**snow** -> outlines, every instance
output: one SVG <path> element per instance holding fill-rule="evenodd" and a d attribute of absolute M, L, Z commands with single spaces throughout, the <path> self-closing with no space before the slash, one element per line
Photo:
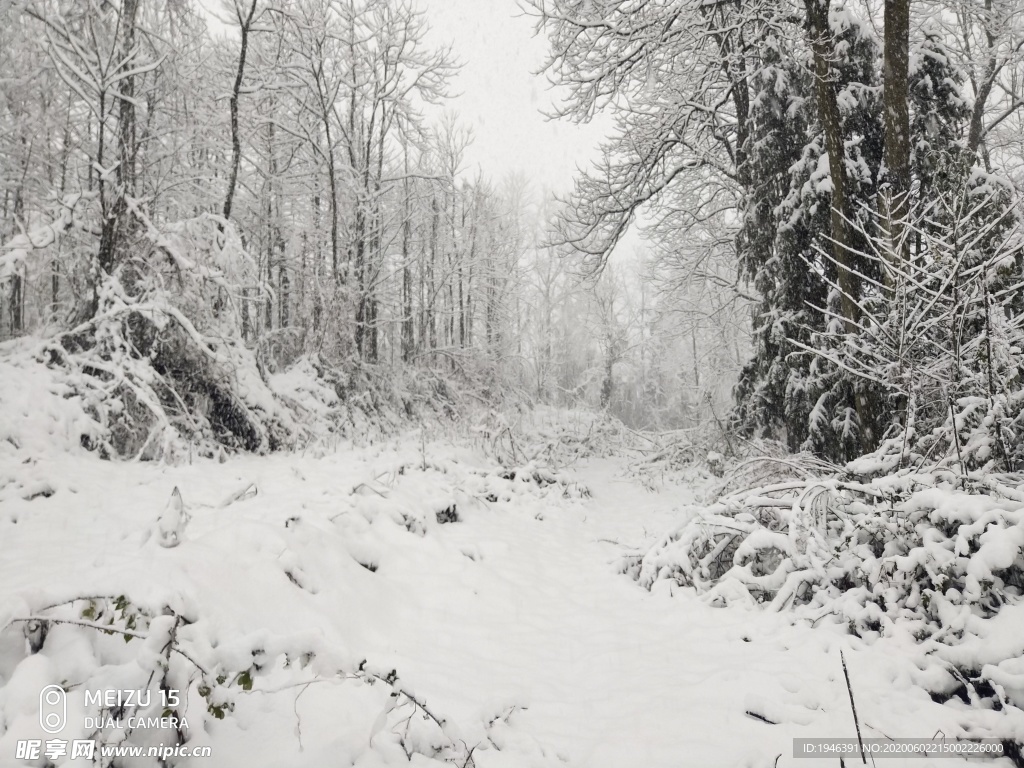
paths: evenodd
<path fill-rule="evenodd" d="M 160 678 L 181 694 L 187 744 L 211 746 L 213 758 L 173 758 L 182 766 L 469 765 L 485 768 L 834 765 L 835 761 L 792 758 L 792 738 L 851 738 L 854 726 L 838 653 L 846 655 L 864 737 L 1021 733 L 1013 716 L 935 703 L 926 692 L 958 652 L 986 665 L 982 674 L 1013 696 L 1024 690 L 1024 670 L 1005 645 L 1022 635 L 1020 613 L 1002 612 L 998 633 L 987 623 L 973 641 L 929 656 L 906 632 L 871 644 L 830 623 L 803 627 L 721 584 L 718 605 L 661 579 L 648 591 L 623 573 L 623 560 L 636 557 L 697 512 L 701 484 L 644 486 L 624 456 L 568 447 L 556 427 L 533 415 L 532 439 L 550 458 L 500 467 L 472 429 L 465 436 L 429 426 L 369 444 L 335 441 L 330 449 L 169 465 L 101 461 L 62 438 L 21 439 L 1 456 L 0 489 L 47 487 L 49 493 L 0 492 L 0 765 L 38 765 L 45 760 L 10 762 L 19 739 L 46 738 L 39 726 L 39 691 L 48 684 L 67 686 L 69 717 L 61 738 L 118 742 L 124 731 L 85 727 L 85 718 L 101 714 L 83 698 L 87 689 L 151 690 L 157 698 Z M 1010 552 L 991 528 L 978 528 L 985 564 L 998 569 Z M 785 534 L 761 530 L 742 546 L 791 553 L 798 544 Z M 26 618 L 55 618 L 38 653 L 29 653 Z M 133 730 L 133 744 L 174 743 L 174 728 Z M 14 386 L 4 385 L 5 424 L 24 419 Z M 38 398 L 44 419 L 62 419 L 54 395 Z M 301 380 L 277 380 L 275 387 L 304 392 Z"/>
<path fill-rule="evenodd" d="M 32 343 L 28 341 L 15 341 L 3 345 L 8 354 L 0 355 L 0 459 L 12 461 L 40 455 L 54 450 L 63 453 L 82 452 L 82 440 L 99 439 L 101 426 L 86 414 L 86 404 L 67 380 L 56 371 L 41 366 L 31 357 Z M 45 479 L 40 479 L 34 493 L 42 493 L 49 484 Z M 0 481 L 0 501 L 4 496 L 4 484 Z"/>
<path fill-rule="evenodd" d="M 23 272 L 32 252 L 44 249 L 58 242 L 62 233 L 73 225 L 75 208 L 84 195 L 78 192 L 64 197 L 56 211 L 52 221 L 41 224 L 29 232 L 23 232 L 5 243 L 0 254 L 0 281 Z"/>

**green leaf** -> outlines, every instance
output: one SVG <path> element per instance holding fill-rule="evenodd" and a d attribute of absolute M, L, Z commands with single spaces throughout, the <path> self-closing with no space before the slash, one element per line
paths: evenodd
<path fill-rule="evenodd" d="M 243 690 L 249 691 L 252 690 L 253 684 L 253 680 L 249 670 L 246 670 L 238 675 L 236 682 L 241 686 Z"/>

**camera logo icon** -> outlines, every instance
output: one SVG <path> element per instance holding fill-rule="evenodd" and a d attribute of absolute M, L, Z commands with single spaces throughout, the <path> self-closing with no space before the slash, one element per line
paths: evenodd
<path fill-rule="evenodd" d="M 67 719 L 67 703 L 65 691 L 58 685 L 51 684 L 42 689 L 39 698 L 39 715 L 40 725 L 47 734 L 57 734 L 65 727 Z"/>

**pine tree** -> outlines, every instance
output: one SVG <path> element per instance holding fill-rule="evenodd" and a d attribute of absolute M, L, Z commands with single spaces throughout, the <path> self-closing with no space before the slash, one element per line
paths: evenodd
<path fill-rule="evenodd" d="M 805 436 L 806 418 L 793 419 L 793 410 L 806 412 L 806 404 L 797 395 L 800 387 L 792 387 L 795 378 L 791 355 L 798 350 L 791 341 L 795 334 L 810 342 L 803 329 L 813 324 L 806 301 L 824 304 L 821 281 L 812 278 L 796 239 L 809 234 L 804 222 L 781 219 L 784 202 L 790 197 L 792 182 L 789 169 L 800 162 L 808 136 L 817 132 L 804 95 L 811 87 L 808 76 L 793 59 L 792 51 L 782 39 L 773 36 L 765 41 L 763 65 L 753 78 L 752 87 L 750 147 L 748 151 L 750 183 L 740 240 L 740 269 L 762 298 L 754 313 L 754 356 L 741 373 L 737 389 L 737 417 L 745 430 L 771 436 L 785 436 L 790 449 L 797 449 Z"/>
<path fill-rule="evenodd" d="M 754 285 L 762 299 L 754 314 L 754 358 L 739 376 L 735 417 L 746 432 L 784 439 L 790 450 L 806 449 L 835 458 L 854 456 L 862 447 L 860 433 L 866 427 L 874 432 L 876 424 L 861 425 L 855 398 L 866 387 L 809 352 L 826 332 L 840 332 L 834 321 L 843 316 L 837 286 L 837 265 L 827 256 L 833 183 L 816 103 L 815 81 L 792 47 L 775 37 L 764 46 L 764 62 L 753 78 L 752 120 L 750 154 L 752 184 L 746 205 L 740 255 L 742 272 Z M 848 204 L 856 222 L 863 222 L 874 205 L 875 185 L 882 157 L 882 128 L 877 76 L 878 44 L 871 34 L 851 17 L 842 13 L 834 20 L 833 31 L 838 57 L 832 62 L 845 137 L 845 176 Z M 877 278 L 875 266 L 855 255 L 865 247 L 858 227 L 853 226 L 851 262 L 858 273 Z M 871 402 L 879 395 L 871 390 Z"/>

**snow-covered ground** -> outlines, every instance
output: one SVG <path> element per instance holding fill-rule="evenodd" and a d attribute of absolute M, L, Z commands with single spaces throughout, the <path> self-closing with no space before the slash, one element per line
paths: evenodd
<path fill-rule="evenodd" d="M 168 764 L 232 766 L 429 765 L 617 767 L 838 765 L 838 759 L 793 759 L 793 738 L 854 737 L 854 724 L 839 652 L 845 651 L 863 736 L 921 738 L 962 733 L 957 708 L 934 703 L 915 681 L 914 653 L 895 653 L 891 644 L 868 646 L 829 627 L 794 627 L 785 616 L 747 608 L 716 609 L 663 581 L 650 593 L 620 572 L 623 555 L 639 552 L 680 520 L 693 493 L 682 486 L 646 491 L 613 459 L 582 459 L 543 486 L 526 470 L 509 480 L 476 447 L 411 435 L 373 446 L 340 445 L 332 452 L 199 462 L 179 467 L 104 462 L 86 455 L 7 453 L 0 469 L 0 642 L 0 765 L 47 764 L 15 759 L 18 740 L 48 738 L 39 725 L 39 690 L 51 683 L 69 688 L 66 739 L 121 740 L 124 730 L 85 728 L 100 711 L 84 708 L 84 690 L 156 688 L 166 664 L 165 688 L 180 691 L 188 745 L 210 745 L 212 757 L 171 758 Z M 188 519 L 177 547 L 161 547 L 158 522 L 177 487 Z M 29 654 L 24 619 L 41 613 L 79 623 L 52 624 L 39 653 Z M 136 729 L 129 738 L 139 743 L 174 743 L 174 732 Z M 94 629 L 111 621 L 151 638 L 130 640 Z M 189 658 L 165 648 L 173 616 L 183 617 L 174 642 Z M 889 765 L 927 766 L 927 758 L 887 761 Z M 222 680 L 202 697 L 203 674 Z M 222 720 L 208 709 L 231 703 Z M 121 761 L 125 765 L 157 764 L 141 758 Z M 91 765 L 62 758 L 55 765 Z"/>

